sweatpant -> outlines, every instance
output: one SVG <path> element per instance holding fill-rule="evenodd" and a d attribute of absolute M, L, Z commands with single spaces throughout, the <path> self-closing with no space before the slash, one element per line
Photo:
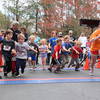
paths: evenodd
<path fill-rule="evenodd" d="M 12 67 L 11 57 L 5 55 L 4 57 L 3 55 L 4 59 L 4 65 L 3 67 L 4 73 L 8 74 L 7 73 L 11 72 L 11 65 Z"/>
<path fill-rule="evenodd" d="M 79 58 L 71 58 L 71 60 L 68 66 L 69 67 L 74 64 L 75 61 L 76 63 L 76 67 L 74 68 L 78 69 L 79 67 Z"/>
<path fill-rule="evenodd" d="M 12 70 L 12 74 L 15 74 L 16 70 L 16 61 L 12 61 L 12 65 L 11 70 Z"/>
<path fill-rule="evenodd" d="M 16 75 L 17 75 L 21 74 L 19 72 L 20 67 L 21 68 L 21 72 L 23 75 L 24 71 L 24 70 L 26 66 L 26 59 L 21 59 L 17 58 L 16 61 Z"/>
<path fill-rule="evenodd" d="M 64 68 L 67 63 L 68 65 L 69 59 L 69 55 L 67 53 L 66 55 L 62 54 L 62 64 Z"/>

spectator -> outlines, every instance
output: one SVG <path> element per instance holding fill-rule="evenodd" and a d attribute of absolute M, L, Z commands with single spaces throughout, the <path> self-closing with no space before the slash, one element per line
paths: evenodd
<path fill-rule="evenodd" d="M 29 40 L 28 39 L 28 35 L 27 31 L 25 27 L 21 27 L 20 31 L 22 32 L 20 33 L 23 33 L 25 37 L 25 41 Z"/>
<path fill-rule="evenodd" d="M 80 54 L 80 60 L 82 61 L 84 54 L 83 56 L 84 51 L 86 51 L 86 48 L 87 38 L 83 32 L 78 39 L 78 42 L 79 40 L 82 44 L 81 47 L 83 51 L 83 53 Z"/>
<path fill-rule="evenodd" d="M 18 40 L 17 37 L 18 34 L 22 32 L 19 31 L 19 22 L 15 21 L 11 24 L 11 30 L 13 31 L 13 35 L 12 40 L 17 41 Z"/>

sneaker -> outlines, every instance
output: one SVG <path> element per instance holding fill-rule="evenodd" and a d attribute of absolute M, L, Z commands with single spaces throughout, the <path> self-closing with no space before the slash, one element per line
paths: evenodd
<path fill-rule="evenodd" d="M 16 75 L 14 74 L 12 74 L 12 77 L 16 77 Z"/>
<path fill-rule="evenodd" d="M 81 71 L 77 68 L 75 68 L 75 71 Z"/>
<path fill-rule="evenodd" d="M 22 75 L 19 74 L 17 75 L 16 76 L 16 77 L 20 77 Z"/>
<path fill-rule="evenodd" d="M 21 72 L 20 76 L 24 76 L 23 72 L 22 74 Z"/>
<path fill-rule="evenodd" d="M 0 79 L 2 79 L 2 76 L 0 76 Z"/>
<path fill-rule="evenodd" d="M 53 72 L 56 73 L 61 72 L 60 67 L 56 68 L 57 69 Z"/>
<path fill-rule="evenodd" d="M 90 76 L 94 76 L 94 73 L 92 72 L 89 73 Z"/>
<path fill-rule="evenodd" d="M 51 72 L 52 72 L 52 69 L 50 68 L 47 69 Z"/>
<path fill-rule="evenodd" d="M 4 77 L 7 77 L 7 73 L 4 73 Z"/>

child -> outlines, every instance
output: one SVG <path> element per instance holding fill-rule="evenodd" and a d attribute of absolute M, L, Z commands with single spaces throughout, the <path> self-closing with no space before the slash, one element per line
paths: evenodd
<path fill-rule="evenodd" d="M 51 72 L 52 72 L 52 68 L 56 66 L 56 68 L 54 72 L 56 73 L 56 72 L 60 71 L 61 59 L 60 60 L 61 56 L 61 51 L 62 45 L 62 41 L 63 40 L 59 39 L 56 41 L 57 43 L 54 48 L 54 53 L 52 55 L 52 60 L 50 68 L 47 69 Z"/>
<path fill-rule="evenodd" d="M 63 67 L 61 68 L 65 67 L 65 65 L 69 62 L 69 58 L 70 50 L 69 50 L 72 46 L 72 45 L 69 40 L 70 40 L 70 38 L 67 34 L 64 38 L 64 42 L 62 44 L 62 55 Z"/>
<path fill-rule="evenodd" d="M 0 72 L 2 72 L 2 68 L 1 67 L 3 66 L 3 62 L 2 53 L 2 44 L 0 44 Z M 0 33 L 0 41 L 4 40 L 3 39 L 3 36 L 1 32 Z M 2 78 L 0 75 L 0 80 Z"/>
<path fill-rule="evenodd" d="M 87 38 L 86 47 L 87 55 L 89 59 L 91 58 L 91 54 L 90 47 L 91 44 L 89 40 L 91 38 L 89 37 Z"/>
<path fill-rule="evenodd" d="M 43 67 L 43 70 L 45 70 L 44 66 L 46 65 L 46 61 L 48 49 L 48 46 L 45 44 L 47 43 L 46 39 L 42 39 L 41 42 L 41 44 L 39 48 L 40 52 L 41 59 Z"/>
<path fill-rule="evenodd" d="M 34 70 L 36 63 L 36 56 L 37 50 L 39 53 L 39 49 L 37 45 L 36 44 L 35 42 L 34 44 L 35 36 L 33 35 L 32 34 L 29 38 L 29 39 L 28 43 L 30 47 L 34 49 L 34 51 L 32 50 L 28 50 L 28 57 L 29 65 L 32 66 L 30 65 L 34 66 L 32 67 Z"/>
<path fill-rule="evenodd" d="M 24 42 L 25 40 L 25 36 L 23 34 L 19 34 L 18 37 L 18 44 L 17 42 L 15 46 L 16 50 L 16 54 L 17 52 L 16 57 L 16 77 L 19 77 L 20 76 L 19 69 L 21 66 L 21 74 L 23 77 L 25 67 L 26 67 L 27 54 L 27 50 L 31 50 L 36 51 L 27 44 L 29 43 Z"/>
<path fill-rule="evenodd" d="M 81 52 L 82 54 L 81 43 L 80 41 L 76 41 L 75 47 L 74 45 L 70 50 L 71 52 L 71 60 L 68 66 L 68 69 L 75 61 L 76 63 L 75 71 L 79 71 L 79 56 Z"/>
<path fill-rule="evenodd" d="M 0 43 L 2 43 L 2 52 L 4 59 L 5 63 L 4 64 L 4 76 L 7 77 L 7 75 L 11 70 L 11 62 L 12 54 L 16 54 L 15 48 L 15 44 L 13 40 L 11 40 L 13 35 L 11 30 L 7 30 L 5 33 L 5 39 L 1 40 Z M 12 72 L 12 74 L 13 74 L 13 73 Z"/>
<path fill-rule="evenodd" d="M 0 44 L 0 68 L 3 64 L 3 62 L 2 59 L 3 61 L 2 56 L 2 44 Z M 0 34 L 0 41 L 4 40 L 3 39 L 1 31 Z"/>

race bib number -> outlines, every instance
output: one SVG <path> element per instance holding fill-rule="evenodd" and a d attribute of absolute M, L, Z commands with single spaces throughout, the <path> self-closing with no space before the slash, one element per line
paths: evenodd
<path fill-rule="evenodd" d="M 6 45 L 4 45 L 3 50 L 8 51 L 12 50 L 11 49 L 11 47 Z"/>

